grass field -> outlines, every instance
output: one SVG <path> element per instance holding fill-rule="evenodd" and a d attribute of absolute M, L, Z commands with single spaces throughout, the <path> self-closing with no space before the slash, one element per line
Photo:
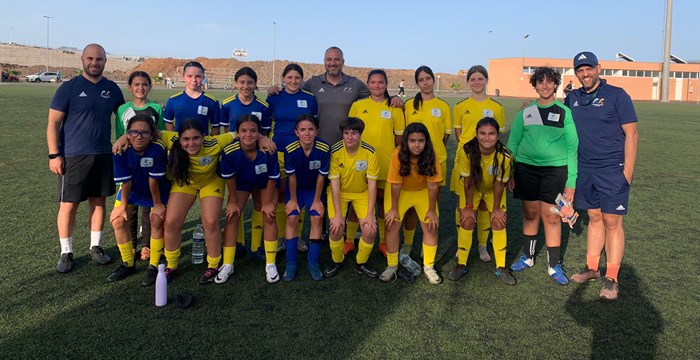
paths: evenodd
<path fill-rule="evenodd" d="M 504 286 L 493 275 L 493 263 L 480 263 L 473 247 L 469 260 L 470 272 L 459 282 L 447 281 L 438 286 L 429 285 L 422 276 L 413 283 L 398 282 L 387 284 L 362 278 L 351 270 L 352 257 L 338 276 L 318 283 L 310 281 L 303 264 L 296 282 L 270 285 L 265 282 L 263 265 L 244 258 L 236 263 L 236 273 L 226 285 L 199 286 L 196 282 L 205 266 L 190 264 L 190 240 L 184 242 L 179 275 L 169 288 L 171 302 L 178 293 L 193 293 L 195 305 L 185 311 L 171 304 L 161 309 L 153 306 L 154 290 L 138 285 L 147 264 L 138 262 L 138 274 L 117 283 L 105 283 L 105 277 L 118 265 L 97 266 L 86 253 L 89 244 L 85 205 L 80 207 L 75 237 L 76 265 L 71 274 L 57 274 L 54 268 L 60 253 L 56 230 L 55 178 L 48 170 L 45 136 L 47 110 L 56 85 L 0 85 L 0 235 L 0 358 L 189 358 L 456 359 L 584 359 L 644 359 L 648 358 L 687 359 L 700 357 L 700 337 L 695 329 L 700 321 L 700 285 L 697 259 L 700 254 L 697 184 L 700 177 L 697 142 L 700 131 L 700 107 L 688 104 L 637 103 L 640 134 L 638 161 L 626 224 L 627 249 L 620 275 L 621 299 L 611 304 L 597 300 L 601 283 L 558 286 L 546 275 L 546 257 L 543 252 L 534 268 L 516 275 L 519 282 L 515 287 Z M 436 269 L 444 278 L 454 265 L 456 237 L 453 221 L 454 196 L 444 191 L 439 202 L 443 216 Z M 570 276 L 584 263 L 586 229 L 579 227 L 564 236 L 564 263 Z M 509 199 L 508 264 L 520 249 L 521 212 L 519 203 Z M 110 225 L 106 225 L 103 245 L 114 260 L 119 257 Z M 521 100 L 502 99 L 510 122 Z M 183 230 L 188 240 L 198 217 L 194 208 Z M 152 100 L 164 102 L 172 91 L 157 88 L 152 94 Z M 369 264 L 381 270 L 385 265 L 383 256 L 373 252 Z M 327 263 L 331 259 L 326 244 L 322 257 Z M 221 99 L 228 94 L 213 91 Z"/>

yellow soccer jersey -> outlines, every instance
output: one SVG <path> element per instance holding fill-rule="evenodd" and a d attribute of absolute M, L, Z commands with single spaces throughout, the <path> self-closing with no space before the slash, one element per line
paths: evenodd
<path fill-rule="evenodd" d="M 511 156 L 508 154 L 498 154 L 498 165 L 494 167 L 494 157 L 496 153 L 495 151 L 491 154 L 485 157 L 482 153 L 481 160 L 482 177 L 479 188 L 475 189 L 482 194 L 493 192 L 493 188 L 494 178 L 498 181 L 505 183 L 509 181 L 511 174 Z M 471 163 L 469 158 L 464 151 L 463 148 L 458 148 L 457 154 L 457 158 L 460 176 L 464 178 L 469 177 L 471 172 Z M 501 173 L 503 163 L 505 172 Z"/>
<path fill-rule="evenodd" d="M 386 180 L 392 153 L 395 147 L 394 140 L 394 136 L 398 135 L 402 135 L 406 125 L 402 108 L 395 108 L 387 105 L 385 101 L 380 102 L 376 102 L 370 98 L 365 98 L 354 102 L 349 112 L 349 117 L 355 117 L 361 119 L 365 124 L 365 128 L 362 134 L 362 141 L 365 142 L 375 148 L 379 167 L 379 171 L 378 180 Z"/>
<path fill-rule="evenodd" d="M 448 103 L 437 97 L 423 102 L 419 110 L 415 110 L 413 105 L 414 99 L 409 99 L 405 104 L 406 125 L 415 122 L 419 122 L 425 125 L 429 131 L 432 143 L 440 163 L 444 163 L 447 158 L 447 151 L 443 141 L 444 135 L 449 135 L 452 131 L 452 124 L 450 110 Z"/>
<path fill-rule="evenodd" d="M 505 112 L 501 104 L 489 98 L 483 101 L 477 101 L 471 98 L 468 98 L 454 105 L 454 127 L 463 130 L 458 141 L 460 147 L 473 138 L 476 134 L 476 125 L 478 121 L 485 117 L 491 117 L 496 120 L 500 127 L 500 132 L 504 132 L 505 128 Z"/>
<path fill-rule="evenodd" d="M 356 154 L 352 155 L 348 154 L 342 140 L 332 146 L 330 171 L 328 178 L 332 180 L 340 179 L 340 193 L 360 193 L 368 190 L 367 180 L 377 180 L 379 171 L 377 157 L 373 147 L 363 141 Z"/>
<path fill-rule="evenodd" d="M 234 133 L 224 133 L 224 134 L 213 136 L 205 136 L 203 145 L 198 154 L 189 156 L 190 162 L 190 178 L 191 185 L 198 185 L 202 186 L 207 184 L 218 177 L 217 171 L 216 171 L 220 155 L 224 147 L 231 143 L 235 138 Z M 172 147 L 174 142 L 178 137 L 178 133 L 169 131 L 161 131 L 161 139 L 165 144 L 169 151 Z"/>

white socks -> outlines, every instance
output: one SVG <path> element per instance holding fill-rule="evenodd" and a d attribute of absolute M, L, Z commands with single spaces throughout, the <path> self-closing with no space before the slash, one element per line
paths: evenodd
<path fill-rule="evenodd" d="M 60 238 L 61 252 L 61 254 L 68 253 L 72 253 L 73 251 L 72 245 L 73 237 L 69 237 L 67 238 Z"/>

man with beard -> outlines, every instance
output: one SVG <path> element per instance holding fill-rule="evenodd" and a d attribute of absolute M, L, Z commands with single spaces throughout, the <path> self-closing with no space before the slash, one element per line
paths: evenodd
<path fill-rule="evenodd" d="M 624 251 L 624 235 L 622 216 L 628 212 L 628 197 L 635 164 L 638 137 L 637 118 L 630 96 L 621 88 L 607 84 L 606 80 L 599 78 L 601 68 L 595 54 L 586 51 L 578 54 L 573 58 L 575 73 L 582 86 L 567 95 L 565 103 L 571 110 L 579 137 L 578 160 L 578 174 L 574 204 L 576 208 L 586 209 L 590 220 L 588 227 L 586 264 L 581 271 L 571 277 L 572 281 L 580 283 L 601 278 L 599 263 L 602 251 L 605 250 L 606 264 L 604 283 L 599 296 L 607 300 L 615 300 L 618 296 L 618 274 Z"/>
<path fill-rule="evenodd" d="M 111 133 L 111 115 L 125 102 L 122 92 L 116 84 L 102 76 L 106 61 L 106 52 L 100 44 L 90 44 L 84 48 L 81 58 L 83 70 L 82 76 L 78 76 L 62 84 L 56 92 L 50 106 L 48 117 L 47 136 L 49 167 L 52 172 L 57 175 L 57 198 L 59 202 L 57 224 L 61 249 L 61 256 L 56 268 L 59 273 L 71 272 L 73 265 L 73 236 L 75 229 L 76 213 L 80 203 L 88 199 L 90 208 L 89 213 L 91 236 L 89 255 L 99 264 L 108 264 L 111 260 L 100 246 L 105 215 L 105 198 L 115 193 L 110 137 Z"/>

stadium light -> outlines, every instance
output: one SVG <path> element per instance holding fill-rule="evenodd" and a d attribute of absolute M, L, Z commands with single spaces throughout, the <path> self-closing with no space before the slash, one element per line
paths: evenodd
<path fill-rule="evenodd" d="M 273 49 L 272 70 L 272 85 L 274 86 L 276 81 L 275 78 L 275 69 L 276 49 L 276 22 L 274 21 L 272 22 L 273 26 Z"/>
<path fill-rule="evenodd" d="M 43 15 L 45 16 L 42 17 L 46 18 L 47 22 L 47 46 L 46 44 L 47 50 L 47 57 L 46 70 L 48 73 L 49 69 L 50 49 L 49 46 L 49 38 L 50 32 L 49 34 L 50 26 L 49 28 L 50 19 L 55 17 Z"/>

